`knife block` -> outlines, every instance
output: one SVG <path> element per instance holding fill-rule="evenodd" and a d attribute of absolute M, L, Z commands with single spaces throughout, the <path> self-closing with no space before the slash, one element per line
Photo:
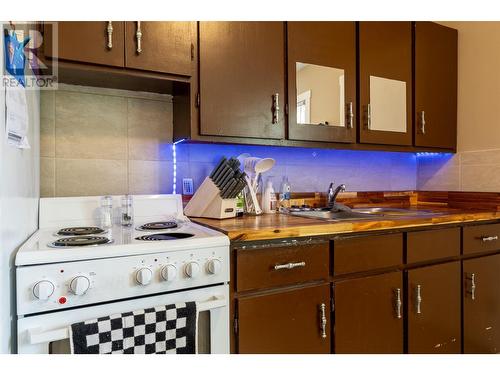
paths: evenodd
<path fill-rule="evenodd" d="M 201 217 L 219 219 L 231 218 L 236 216 L 236 199 L 222 199 L 220 196 L 220 190 L 213 182 L 210 177 L 206 177 L 184 209 L 184 214 L 188 216 L 197 217 Z"/>

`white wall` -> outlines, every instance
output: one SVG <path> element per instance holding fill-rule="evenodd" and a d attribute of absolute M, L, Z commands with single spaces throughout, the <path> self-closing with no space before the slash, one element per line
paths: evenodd
<path fill-rule="evenodd" d="M 5 122 L 5 89 L 0 88 L 0 353 L 8 353 L 15 350 L 15 341 L 12 336 L 15 332 L 15 305 L 14 292 L 15 282 L 14 261 L 16 250 L 38 226 L 39 170 L 39 91 L 27 91 L 27 98 L 29 109 L 29 141 L 32 149 L 20 150 L 6 145 Z M 3 39 L 0 49 L 0 68 L 4 67 Z"/>

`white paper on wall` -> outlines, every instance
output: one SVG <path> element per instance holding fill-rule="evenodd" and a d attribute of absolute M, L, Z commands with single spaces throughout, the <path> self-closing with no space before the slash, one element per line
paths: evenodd
<path fill-rule="evenodd" d="M 27 135 L 28 133 L 28 128 L 29 120 L 28 111 L 25 88 L 21 86 L 16 87 L 6 87 L 6 125 L 7 143 L 12 146 L 23 149 L 30 148 Z"/>

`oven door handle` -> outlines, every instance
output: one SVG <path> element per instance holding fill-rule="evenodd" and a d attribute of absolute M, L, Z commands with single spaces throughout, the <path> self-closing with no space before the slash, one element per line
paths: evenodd
<path fill-rule="evenodd" d="M 49 331 L 43 331 L 38 327 L 36 328 L 32 328 L 27 331 L 28 337 L 30 344 L 39 344 L 62 340 L 69 338 L 69 328 L 65 327 Z M 227 301 L 225 296 L 215 296 L 207 300 L 197 302 L 197 311 L 199 312 L 208 311 L 227 306 Z"/>

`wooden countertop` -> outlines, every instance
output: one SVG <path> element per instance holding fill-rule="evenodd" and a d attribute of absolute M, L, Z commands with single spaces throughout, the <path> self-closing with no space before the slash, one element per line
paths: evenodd
<path fill-rule="evenodd" d="M 500 219 L 500 212 L 492 209 L 484 209 L 478 210 L 450 208 L 441 206 L 433 207 L 429 204 L 422 207 L 410 207 L 435 211 L 436 215 L 414 216 L 405 216 L 377 217 L 372 220 L 356 220 L 329 222 L 317 219 L 301 217 L 283 214 L 266 214 L 259 216 L 246 216 L 239 218 L 232 218 L 223 220 L 200 218 L 190 218 L 195 222 L 225 233 L 233 241 L 247 241 L 321 235 L 325 235 L 405 228 L 435 225 L 494 220 Z"/>

